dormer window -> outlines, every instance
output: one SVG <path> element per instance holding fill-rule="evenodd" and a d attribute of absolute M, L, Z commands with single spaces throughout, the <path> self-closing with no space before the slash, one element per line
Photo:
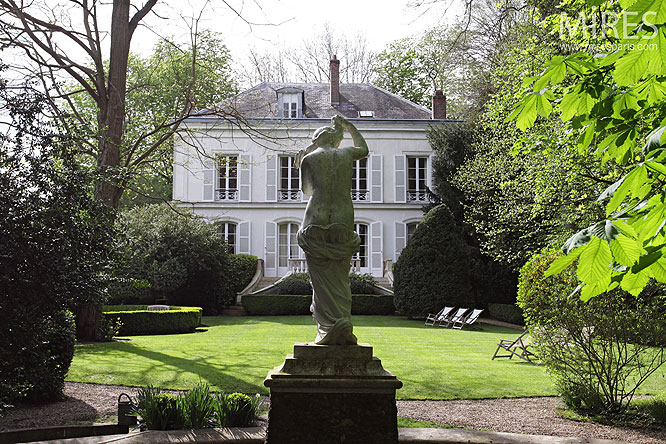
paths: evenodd
<path fill-rule="evenodd" d="M 360 110 L 362 111 L 358 111 L 359 118 L 373 118 L 374 116 L 374 111 L 368 110 Z"/>
<path fill-rule="evenodd" d="M 303 90 L 296 88 L 282 88 L 277 90 L 278 102 L 278 109 L 279 117 L 287 119 L 299 118 L 303 118 Z"/>

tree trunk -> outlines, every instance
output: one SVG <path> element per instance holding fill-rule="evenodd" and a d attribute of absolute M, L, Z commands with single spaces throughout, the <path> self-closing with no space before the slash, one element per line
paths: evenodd
<path fill-rule="evenodd" d="M 130 0 L 114 0 L 112 13 L 110 55 L 108 85 L 106 89 L 106 96 L 100 99 L 98 118 L 99 138 L 97 164 L 104 176 L 97 184 L 95 188 L 95 197 L 100 200 L 106 205 L 117 209 L 124 189 L 120 185 L 122 180 L 120 166 L 120 152 L 124 128 L 126 91 L 127 70 L 131 36 L 129 15 L 130 7 Z"/>
<path fill-rule="evenodd" d="M 91 341 L 95 341 L 97 338 L 98 327 L 101 321 L 102 312 L 102 308 L 100 304 L 90 302 L 86 302 L 78 305 L 75 310 L 75 314 L 76 336 L 78 340 Z"/>

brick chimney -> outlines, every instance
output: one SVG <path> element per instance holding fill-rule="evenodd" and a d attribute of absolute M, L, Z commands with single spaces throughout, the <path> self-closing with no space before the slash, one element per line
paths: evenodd
<path fill-rule="evenodd" d="M 334 54 L 330 61 L 330 101 L 332 105 L 336 105 L 340 103 L 340 95 L 339 74 L 339 70 L 340 62 Z"/>
<path fill-rule="evenodd" d="M 446 98 L 441 90 L 436 90 L 434 95 L 432 98 L 432 119 L 446 119 Z"/>

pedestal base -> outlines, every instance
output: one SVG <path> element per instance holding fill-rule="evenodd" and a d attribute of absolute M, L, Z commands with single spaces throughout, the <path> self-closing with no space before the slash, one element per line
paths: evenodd
<path fill-rule="evenodd" d="M 294 347 L 294 355 L 287 355 L 285 363 L 269 372 L 264 384 L 270 388 L 271 403 L 266 440 L 267 444 L 338 444 L 396 444 L 398 439 L 395 391 L 403 385 L 395 376 L 382 368 L 380 360 L 372 356 L 372 347 L 367 344 L 336 346 L 317 345 L 310 343 L 297 343 Z"/>

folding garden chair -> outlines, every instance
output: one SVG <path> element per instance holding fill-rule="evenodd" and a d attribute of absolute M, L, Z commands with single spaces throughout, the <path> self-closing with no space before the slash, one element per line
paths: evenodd
<path fill-rule="evenodd" d="M 437 321 L 441 325 L 442 322 L 446 322 L 449 317 L 454 309 L 454 307 L 445 307 L 436 314 L 429 313 L 427 317 L 424 325 L 429 326 L 433 326 Z"/>
<path fill-rule="evenodd" d="M 442 327 L 448 327 L 455 323 L 464 318 L 466 314 L 469 310 L 469 308 L 459 308 L 451 317 L 444 321 L 440 322 L 439 326 Z M 443 323 L 445 322 L 446 324 Z"/>
<path fill-rule="evenodd" d="M 457 329 L 461 329 L 467 326 L 468 327 L 478 329 L 482 329 L 478 325 L 474 325 L 483 311 L 483 309 L 474 309 L 471 314 L 468 315 L 455 320 L 453 323 L 452 327 Z"/>
<path fill-rule="evenodd" d="M 537 364 L 532 359 L 536 356 L 529 350 L 530 344 L 530 339 L 528 335 L 528 330 L 526 329 L 520 336 L 513 340 L 500 339 L 498 346 L 492 358 L 493 361 L 496 357 L 499 358 L 507 357 L 511 360 L 514 355 L 524 360 L 533 364 Z M 499 355 L 500 349 L 504 350 L 507 354 Z"/>

